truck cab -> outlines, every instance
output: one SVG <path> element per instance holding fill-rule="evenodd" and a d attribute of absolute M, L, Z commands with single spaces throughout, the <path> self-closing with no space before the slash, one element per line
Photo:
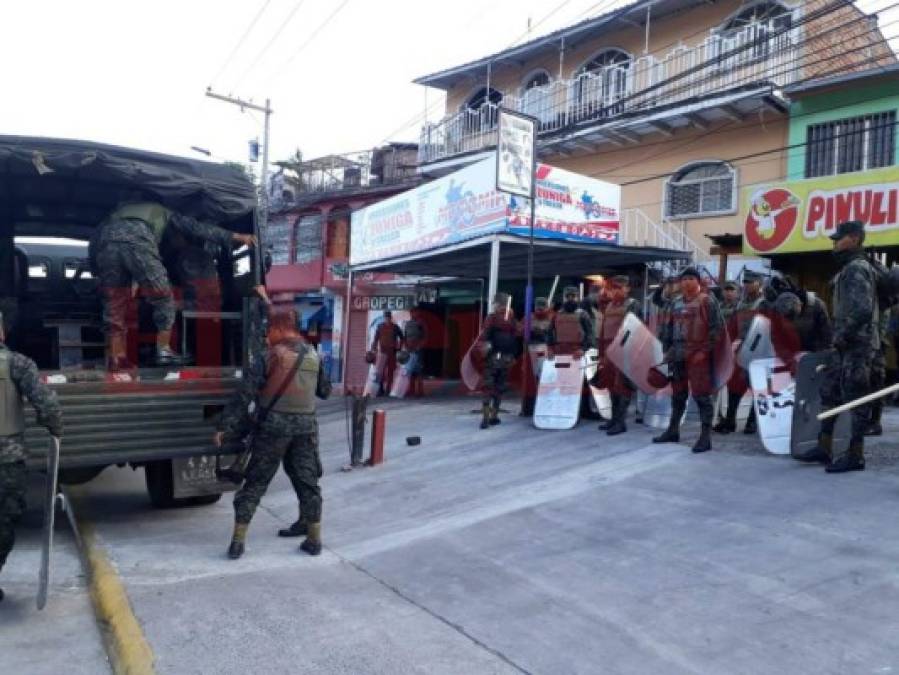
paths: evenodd
<path fill-rule="evenodd" d="M 253 184 L 238 167 L 80 141 L 0 136 L 0 302 L 10 347 L 31 357 L 38 365 L 43 380 L 58 392 L 65 424 L 59 475 L 63 482 L 85 482 L 111 464 L 144 468 L 151 502 L 158 506 L 215 501 L 228 486 L 215 477 L 215 448 L 210 444 L 215 420 L 238 383 L 253 345 L 255 306 L 249 296 L 261 273 L 253 251 L 228 249 L 182 238 L 171 242 L 164 239 L 161 250 L 178 306 L 172 346 L 192 356 L 191 366 L 154 368 L 152 357 L 155 335 L 150 308 L 136 287 L 128 311 L 128 357 L 136 369 L 108 373 L 100 286 L 89 260 L 88 245 L 97 228 L 118 205 L 137 196 L 235 232 L 255 232 L 256 194 Z M 30 464 L 42 466 L 47 446 L 46 432 L 30 419 L 26 437 Z"/>

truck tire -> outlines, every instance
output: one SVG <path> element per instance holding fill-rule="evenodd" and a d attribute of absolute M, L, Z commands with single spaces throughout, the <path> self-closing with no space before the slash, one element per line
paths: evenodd
<path fill-rule="evenodd" d="M 180 498 L 174 498 L 173 471 L 171 460 L 158 460 L 145 464 L 145 477 L 148 495 L 153 506 L 160 509 L 210 505 L 219 501 L 222 495 L 221 493 Z"/>
<path fill-rule="evenodd" d="M 174 495 L 172 460 L 158 460 L 145 464 L 145 478 L 148 495 L 152 505 L 156 508 L 170 508 L 176 506 Z"/>

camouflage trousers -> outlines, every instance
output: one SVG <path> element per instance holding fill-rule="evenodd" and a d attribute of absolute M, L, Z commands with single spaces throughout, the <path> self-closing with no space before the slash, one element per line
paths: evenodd
<path fill-rule="evenodd" d="M 883 347 L 874 354 L 871 361 L 870 384 L 870 390 L 873 392 L 884 388 L 887 384 L 886 354 Z M 870 416 L 872 422 L 880 422 L 884 404 L 884 397 L 873 401 L 870 405 Z"/>
<path fill-rule="evenodd" d="M 26 507 L 25 494 L 26 490 L 27 470 L 23 460 L 9 463 L 0 463 L 0 570 L 4 565 L 8 555 L 14 546 L 15 538 L 15 528 Z"/>
<path fill-rule="evenodd" d="M 508 355 L 492 354 L 488 356 L 483 379 L 482 390 L 484 403 L 499 408 L 503 394 L 508 390 L 508 373 L 513 361 Z"/>
<path fill-rule="evenodd" d="M 150 237 L 146 240 L 131 242 L 112 241 L 105 243 L 95 256 L 104 300 L 104 322 L 109 335 L 123 335 L 126 330 L 126 311 L 132 299 L 132 282 L 137 282 L 140 293 L 153 308 L 153 320 L 158 331 L 170 330 L 175 320 L 175 308 L 170 281 L 154 240 Z"/>
<path fill-rule="evenodd" d="M 321 522 L 322 498 L 319 480 L 323 472 L 318 450 L 318 429 L 313 415 L 290 415 L 272 412 L 254 439 L 251 458 L 243 485 L 234 497 L 235 522 L 249 524 L 263 496 L 282 463 L 298 498 L 303 519 L 307 522 Z"/>
<path fill-rule="evenodd" d="M 870 349 L 866 347 L 847 350 L 842 352 L 835 350 L 830 355 L 821 388 L 821 400 L 825 408 L 831 408 L 861 397 L 869 393 L 871 385 L 871 372 Z M 870 419 L 870 405 L 856 407 L 852 411 L 851 434 L 852 440 L 861 441 Z M 821 431 L 832 435 L 837 417 L 832 417 L 822 421 Z"/>
<path fill-rule="evenodd" d="M 714 417 L 714 407 L 712 401 L 712 383 L 711 361 L 704 355 L 694 352 L 689 358 L 689 362 L 680 361 L 671 363 L 672 409 L 672 420 L 680 420 L 687 406 L 688 398 L 691 394 L 696 403 L 702 425 L 711 425 Z"/>

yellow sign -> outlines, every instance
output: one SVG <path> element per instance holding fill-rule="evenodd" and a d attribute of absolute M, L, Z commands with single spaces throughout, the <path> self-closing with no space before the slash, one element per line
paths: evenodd
<path fill-rule="evenodd" d="M 744 224 L 743 252 L 747 254 L 774 254 L 818 251 L 832 248 L 832 242 L 829 238 L 839 223 L 852 220 L 862 220 L 866 229 L 866 246 L 899 246 L 899 166 L 889 168 L 811 179 L 747 187 L 741 191 L 741 220 Z"/>

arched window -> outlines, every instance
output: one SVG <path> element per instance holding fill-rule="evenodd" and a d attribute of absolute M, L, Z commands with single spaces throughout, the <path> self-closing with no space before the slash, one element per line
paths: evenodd
<path fill-rule="evenodd" d="M 496 89 L 483 87 L 475 92 L 467 101 L 464 108 L 470 111 L 477 112 L 488 102 L 497 106 L 502 102 L 503 94 Z"/>
<path fill-rule="evenodd" d="M 721 26 L 720 33 L 724 42 L 722 52 L 746 46 L 746 50 L 741 50 L 746 57 L 757 58 L 765 58 L 773 51 L 777 51 L 781 45 L 786 46 L 791 38 L 789 32 L 792 25 L 792 11 L 780 3 L 769 0 L 764 1 L 747 6 L 731 17 Z"/>
<path fill-rule="evenodd" d="M 545 71 L 538 71 L 527 76 L 523 82 L 521 94 L 522 106 L 522 111 L 535 117 L 542 122 L 546 122 L 552 119 L 555 114 L 556 103 L 553 99 L 549 86 L 550 82 L 550 74 Z"/>
<path fill-rule="evenodd" d="M 688 165 L 676 173 L 666 184 L 665 209 L 667 218 L 682 218 L 734 212 L 734 190 L 735 176 L 734 171 L 726 162 L 702 162 Z"/>
<path fill-rule="evenodd" d="M 604 106 L 610 105 L 624 97 L 627 91 L 629 67 L 632 59 L 628 53 L 618 49 L 613 48 L 602 51 L 582 66 L 578 72 L 579 76 L 594 74 L 594 77 L 579 77 L 577 97 L 580 104 L 597 102 Z"/>

